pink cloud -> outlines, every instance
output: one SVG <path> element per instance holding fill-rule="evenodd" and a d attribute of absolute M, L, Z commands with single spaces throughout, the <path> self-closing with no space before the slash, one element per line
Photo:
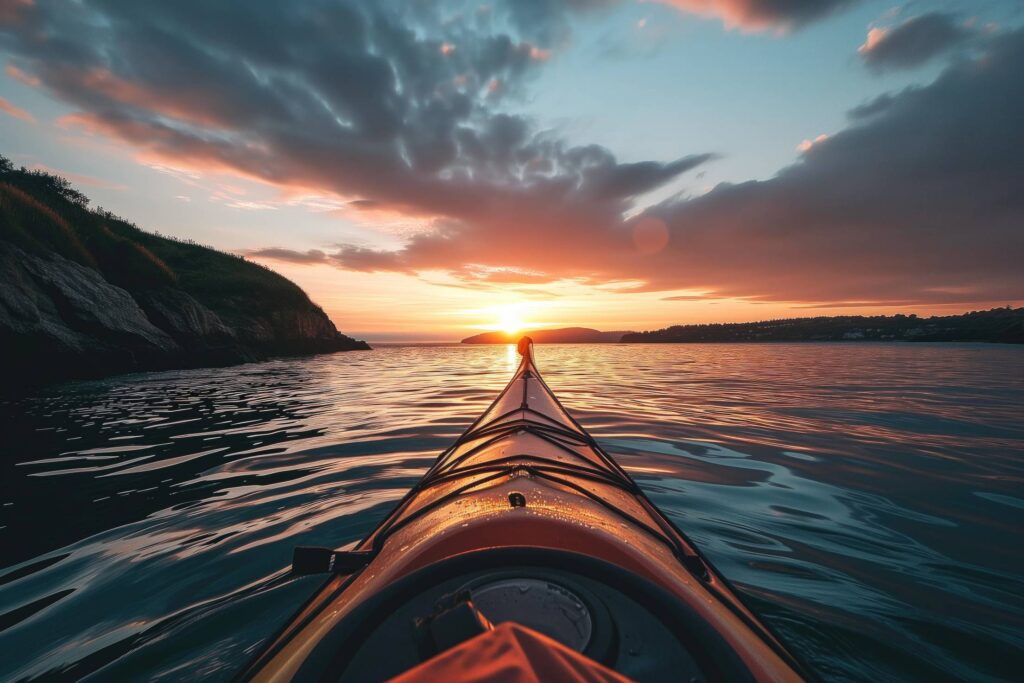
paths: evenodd
<path fill-rule="evenodd" d="M 18 107 L 2 97 L 0 97 L 0 110 L 9 115 L 17 119 L 31 123 L 35 123 L 35 118 L 27 111 Z"/>
<path fill-rule="evenodd" d="M 847 5 L 853 4 L 856 0 L 792 0 L 783 3 L 770 0 L 654 0 L 685 12 L 721 19 L 728 29 L 736 28 L 754 32 L 772 29 L 784 31 L 822 17 Z"/>
<path fill-rule="evenodd" d="M 40 79 L 24 72 L 14 65 L 8 65 L 5 69 L 6 74 L 13 79 L 31 87 L 38 87 L 41 83 Z"/>
<path fill-rule="evenodd" d="M 532 60 L 541 61 L 545 61 L 551 57 L 551 50 L 542 48 L 535 46 L 530 46 L 529 51 L 529 55 Z"/>
<path fill-rule="evenodd" d="M 221 127 L 224 121 L 204 105 L 204 93 L 190 90 L 186 87 L 172 88 L 160 88 L 129 80 L 116 75 L 108 69 L 95 67 L 83 69 L 65 67 L 52 77 L 61 82 L 61 88 L 79 89 L 104 96 L 115 102 L 127 105 L 203 127 Z"/>
<path fill-rule="evenodd" d="M 888 32 L 888 29 L 877 27 L 872 27 L 868 32 L 865 42 L 858 48 L 858 52 L 862 54 L 862 55 L 876 49 L 879 44 L 884 40 Z"/>
<path fill-rule="evenodd" d="M 801 152 L 807 152 L 814 146 L 828 139 L 828 135 L 824 134 L 820 134 L 812 140 L 810 139 L 805 139 L 797 146 L 797 150 Z"/>

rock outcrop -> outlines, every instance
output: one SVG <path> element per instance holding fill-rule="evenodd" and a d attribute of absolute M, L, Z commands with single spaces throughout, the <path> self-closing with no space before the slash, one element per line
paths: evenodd
<path fill-rule="evenodd" d="M 128 292 L 105 281 L 98 272 L 55 254 L 42 257 L 29 254 L 14 246 L 0 242 L 0 338 L 8 351 L 5 356 L 19 365 L 11 370 L 20 374 L 37 371 L 46 375 L 75 374 L 92 374 L 75 372 L 75 364 L 99 366 L 122 365 L 129 367 L 180 354 L 181 348 L 168 334 L 153 324 Z M 35 358 L 41 366 L 33 371 Z"/>
<path fill-rule="evenodd" d="M 298 355 L 370 348 L 365 344 L 338 333 L 327 316 L 316 310 L 272 311 L 266 317 L 245 316 L 238 327 L 231 326 L 185 291 L 169 288 L 147 291 L 134 298 L 127 290 L 107 282 L 100 273 L 56 254 L 35 255 L 0 240 L 0 347 L 4 348 L 0 364 L 8 384 L 22 385 L 78 377 L 93 377 L 141 370 L 228 364 L 258 360 L 275 355 Z"/>
<path fill-rule="evenodd" d="M 181 290 L 167 287 L 144 292 L 139 297 L 139 303 L 148 317 L 186 350 L 194 352 L 202 352 L 228 345 L 237 341 L 236 333 L 222 321 L 218 315 L 200 303 L 192 296 Z"/>
<path fill-rule="evenodd" d="M 171 240 L 143 231 L 107 213 L 88 210 L 82 202 L 69 201 L 59 178 L 0 165 L 0 389 L 32 383 L 143 370 L 231 364 L 284 355 L 301 355 L 369 348 L 367 344 L 339 333 L 329 318 L 294 283 L 255 263 L 199 245 Z"/>

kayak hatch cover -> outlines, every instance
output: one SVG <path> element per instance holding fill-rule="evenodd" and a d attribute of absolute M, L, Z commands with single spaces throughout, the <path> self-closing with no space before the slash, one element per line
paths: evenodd
<path fill-rule="evenodd" d="M 238 681 L 384 681 L 399 675 L 499 623 L 514 622 L 570 648 L 620 674 L 639 681 L 796 681 L 817 679 L 755 615 L 685 535 L 647 499 L 636 484 L 561 405 L 541 377 L 534 362 L 531 341 L 525 336 L 518 345 L 522 360 L 515 375 L 493 403 L 439 459 L 378 526 L 351 551 L 298 547 L 292 562 L 295 574 L 328 573 L 328 580 L 237 676 Z"/>

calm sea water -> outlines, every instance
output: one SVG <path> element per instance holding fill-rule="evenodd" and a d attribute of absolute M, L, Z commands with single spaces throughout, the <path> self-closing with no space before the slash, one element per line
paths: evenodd
<path fill-rule="evenodd" d="M 798 345 L 542 346 L 537 351 L 539 367 L 563 402 L 801 654 L 828 680 L 1022 680 L 1024 667 L 1024 348 L 986 345 L 802 344 Z M 16 401 L 0 401 L 0 504 L 0 680 L 88 677 L 100 680 L 227 679 L 321 582 L 321 578 L 288 579 L 291 548 L 299 544 L 343 546 L 365 535 L 508 380 L 517 361 L 512 347 L 398 347 L 221 369 L 143 374 L 53 387 Z"/>

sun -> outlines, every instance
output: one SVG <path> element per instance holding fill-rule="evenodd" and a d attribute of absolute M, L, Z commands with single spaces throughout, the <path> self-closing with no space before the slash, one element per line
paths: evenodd
<path fill-rule="evenodd" d="M 490 312 L 494 321 L 491 328 L 498 330 L 511 337 L 516 335 L 526 329 L 529 324 L 524 318 L 524 314 L 528 312 L 529 304 L 520 301 L 501 304 L 491 308 Z"/>
<path fill-rule="evenodd" d="M 515 311 L 507 310 L 502 311 L 498 326 L 500 330 L 509 335 L 515 335 L 523 329 L 524 324 Z"/>
<path fill-rule="evenodd" d="M 538 324 L 534 316 L 538 307 L 538 302 L 518 300 L 494 304 L 474 309 L 466 309 L 463 313 L 473 316 L 478 322 L 468 327 L 499 333 L 508 338 L 505 340 L 512 343 L 519 335 L 544 325 Z"/>

